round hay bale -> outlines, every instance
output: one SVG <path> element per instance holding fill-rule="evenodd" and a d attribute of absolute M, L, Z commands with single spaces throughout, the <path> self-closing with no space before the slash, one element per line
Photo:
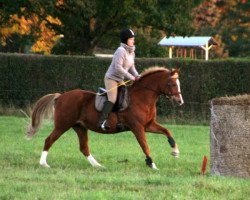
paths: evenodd
<path fill-rule="evenodd" d="M 240 95 L 242 96 L 228 97 L 216 98 L 211 101 L 211 113 L 210 132 L 210 136 L 211 144 L 210 142 L 211 164 L 211 173 L 214 175 L 232 176 L 243 177 L 250 177 L 250 95 Z"/>

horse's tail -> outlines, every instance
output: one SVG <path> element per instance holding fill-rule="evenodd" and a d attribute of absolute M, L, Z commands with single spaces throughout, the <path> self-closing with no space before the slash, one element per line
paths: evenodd
<path fill-rule="evenodd" d="M 26 135 L 27 139 L 31 139 L 33 136 L 38 130 L 41 125 L 42 121 L 43 120 L 45 116 L 51 116 L 54 112 L 54 103 L 57 98 L 61 95 L 60 93 L 57 93 L 53 94 L 49 94 L 42 97 L 37 101 L 34 108 L 33 107 L 32 116 L 32 120 L 30 125 L 29 123 L 28 129 Z"/>

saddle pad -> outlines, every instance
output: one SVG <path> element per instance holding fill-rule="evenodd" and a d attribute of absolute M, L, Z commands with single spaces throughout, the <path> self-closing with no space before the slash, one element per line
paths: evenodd
<path fill-rule="evenodd" d="M 103 108 L 105 100 L 106 102 L 107 100 L 107 95 L 101 95 L 97 94 L 95 100 L 95 107 L 97 111 L 101 112 Z"/>
<path fill-rule="evenodd" d="M 129 105 L 129 98 L 128 93 L 126 88 L 119 87 L 118 90 L 118 95 L 117 100 L 114 106 L 113 111 L 113 112 L 122 111 L 126 109 Z M 101 112 L 103 108 L 105 101 L 107 101 L 108 100 L 107 95 L 108 94 L 102 91 L 106 91 L 105 89 L 101 88 L 99 88 L 99 91 L 96 96 L 95 101 L 95 107 L 97 111 Z"/>

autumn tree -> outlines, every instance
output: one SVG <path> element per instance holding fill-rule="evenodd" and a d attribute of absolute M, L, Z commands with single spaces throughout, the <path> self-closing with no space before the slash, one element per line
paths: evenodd
<path fill-rule="evenodd" d="M 0 43 L 0 50 L 3 52 L 16 52 L 23 53 L 32 52 L 37 53 L 50 54 L 52 47 L 56 44 L 57 40 L 62 36 L 56 35 L 55 31 L 47 27 L 47 22 L 44 20 L 40 21 L 38 17 L 34 14 L 27 19 L 23 16 L 18 17 L 16 14 L 11 16 L 10 20 L 4 24 L 1 24 L 0 31 L 0 37 L 1 35 Z M 52 23 L 60 24 L 60 21 L 56 19 L 53 19 L 50 15 L 46 19 Z"/>
<path fill-rule="evenodd" d="M 20 14 L 20 8 L 25 9 L 24 15 L 29 16 L 34 12 L 41 20 L 45 20 L 50 27 L 58 34 L 63 34 L 64 37 L 53 50 L 56 53 L 86 54 L 88 55 L 92 54 L 95 47 L 99 45 L 105 45 L 109 48 L 118 44 L 119 40 L 119 33 L 122 28 L 129 27 L 139 31 L 141 37 L 145 38 L 144 43 L 148 40 L 150 42 L 151 37 L 160 37 L 161 33 L 169 35 L 173 34 L 180 35 L 188 35 L 192 33 L 190 25 L 191 18 L 190 13 L 191 9 L 201 1 L 199 0 L 188 0 L 184 2 L 180 0 L 105 0 L 33 0 L 19 1 L 15 2 L 6 0 L 0 10 L 2 18 L 7 18 L 10 13 Z M 53 24 L 46 19 L 47 16 L 51 16 L 56 19 L 60 20 L 61 24 Z M 147 30 L 151 30 L 150 34 L 144 34 Z"/>
<path fill-rule="evenodd" d="M 232 1 L 232 0 L 226 2 L 225 13 L 222 18 L 222 19 L 217 27 L 221 29 L 220 30 L 222 37 L 223 42 L 226 44 L 226 48 L 227 48 L 229 52 L 229 56 L 234 57 L 245 57 L 250 55 L 250 44 L 249 46 L 250 40 L 250 2 L 246 0 L 236 0 Z"/>
<path fill-rule="evenodd" d="M 215 49 L 217 56 L 223 57 L 232 56 L 236 57 L 241 56 L 245 56 L 250 55 L 249 36 L 250 38 L 250 16 L 249 12 L 250 8 L 250 3 L 246 0 L 206 0 L 201 4 L 194 9 L 193 10 L 193 26 L 195 30 L 195 35 L 209 35 L 213 36 L 217 40 L 220 45 Z"/>

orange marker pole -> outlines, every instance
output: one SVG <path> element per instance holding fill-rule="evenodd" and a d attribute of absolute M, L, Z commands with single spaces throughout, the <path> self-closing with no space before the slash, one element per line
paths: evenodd
<path fill-rule="evenodd" d="M 207 159 L 206 155 L 204 155 L 203 162 L 202 161 L 201 175 L 203 175 L 204 176 L 206 172 L 206 168 L 208 159 Z"/>

